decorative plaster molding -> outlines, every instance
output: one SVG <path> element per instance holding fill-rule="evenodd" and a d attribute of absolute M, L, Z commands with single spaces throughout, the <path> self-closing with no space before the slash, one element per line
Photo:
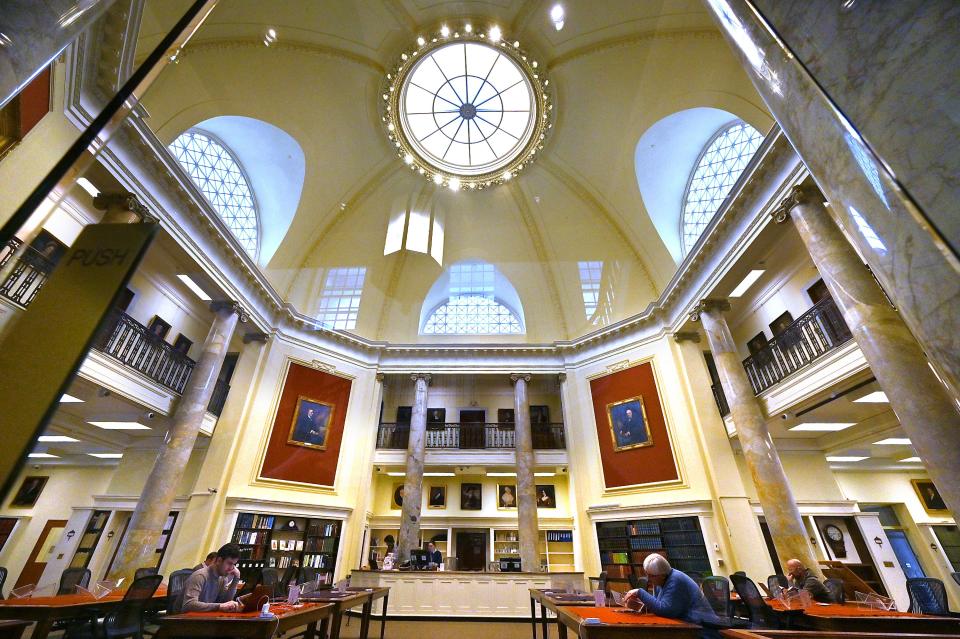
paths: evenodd
<path fill-rule="evenodd" d="M 690 320 L 694 322 L 699 322 L 701 314 L 710 312 L 724 313 L 730 311 L 731 307 L 730 303 L 725 299 L 717 299 L 703 299 L 693 307 L 689 314 Z"/>
<path fill-rule="evenodd" d="M 723 40 L 723 36 L 716 28 L 704 29 L 651 30 L 613 38 L 590 44 L 559 55 L 546 63 L 547 68 L 552 70 L 576 59 L 611 49 L 628 47 L 655 40 L 676 41 L 693 39 L 700 40 Z"/>
<path fill-rule="evenodd" d="M 681 332 L 674 333 L 674 341 L 678 343 L 689 342 L 697 343 L 701 343 L 701 337 L 700 333 L 691 331 L 689 332 L 685 332 L 681 331 Z"/>
<path fill-rule="evenodd" d="M 334 373 L 338 370 L 335 365 L 315 359 L 310 362 L 310 367 L 316 370 L 328 373 Z"/>
<path fill-rule="evenodd" d="M 518 381 L 522 380 L 526 383 L 530 382 L 532 378 L 531 374 L 527 373 L 512 373 L 509 377 L 511 383 L 515 385 Z"/>
<path fill-rule="evenodd" d="M 629 359 L 623 360 L 610 364 L 606 367 L 609 372 L 616 372 L 625 370 L 631 367 L 631 363 Z"/>
<path fill-rule="evenodd" d="M 789 191 L 788 194 L 771 213 L 771 218 L 778 224 L 785 222 L 790 215 L 791 211 L 795 206 L 818 201 L 822 203 L 825 199 L 823 195 L 816 186 L 808 182 L 793 186 Z"/>
<path fill-rule="evenodd" d="M 270 45 L 269 49 L 273 50 L 329 57 L 354 63 L 369 69 L 375 73 L 382 75 L 386 69 L 377 61 L 359 54 L 327 45 L 282 39 Z M 235 51 L 241 49 L 254 49 L 261 50 L 265 48 L 261 38 L 224 38 L 196 41 L 191 41 L 180 53 L 180 60 L 200 54 L 213 52 L 218 53 Z"/>

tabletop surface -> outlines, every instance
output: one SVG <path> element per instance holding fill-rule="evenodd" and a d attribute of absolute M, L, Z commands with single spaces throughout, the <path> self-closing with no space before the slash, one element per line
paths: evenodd
<path fill-rule="evenodd" d="M 113 603 L 122 601 L 125 591 L 116 591 L 98 600 L 91 595 L 83 593 L 14 599 L 16 598 L 0 600 L 0 606 L 9 607 L 59 607 L 86 606 L 96 604 Z M 161 598 L 166 596 L 166 587 L 157 590 L 154 594 L 153 599 Z"/>
<path fill-rule="evenodd" d="M 530 589 L 531 596 L 535 599 L 555 605 L 577 606 L 593 604 L 595 600 L 592 594 L 586 593 L 568 593 L 560 591 L 553 591 L 541 589 Z"/>
<path fill-rule="evenodd" d="M 558 612 L 580 621 L 589 618 L 596 618 L 600 620 L 601 624 L 588 624 L 593 627 L 616 625 L 641 626 L 658 626 L 678 628 L 698 628 L 699 626 L 680 620 L 668 618 L 650 614 L 638 614 L 621 607 L 601 607 L 586 606 L 582 607 L 560 607 Z"/>
<path fill-rule="evenodd" d="M 260 611 L 246 612 L 234 612 L 210 611 L 208 612 L 190 612 L 174 615 L 167 615 L 159 618 L 160 623 L 166 623 L 182 621 L 193 621 L 206 619 L 215 620 L 239 620 L 263 622 L 274 621 L 274 618 L 260 618 Z M 331 610 L 334 605 L 327 603 L 307 603 L 296 605 L 292 605 L 284 603 L 271 603 L 270 610 L 276 617 L 285 618 L 311 612 L 319 612 L 323 610 Z"/>

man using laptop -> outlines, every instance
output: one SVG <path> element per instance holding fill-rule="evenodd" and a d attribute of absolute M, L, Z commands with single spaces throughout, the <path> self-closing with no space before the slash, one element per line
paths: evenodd
<path fill-rule="evenodd" d="M 241 575 L 237 567 L 241 552 L 237 545 L 229 543 L 220 548 L 211 564 L 192 573 L 185 583 L 180 611 L 184 612 L 207 611 L 237 612 L 243 607 L 241 603 L 234 600 Z"/>

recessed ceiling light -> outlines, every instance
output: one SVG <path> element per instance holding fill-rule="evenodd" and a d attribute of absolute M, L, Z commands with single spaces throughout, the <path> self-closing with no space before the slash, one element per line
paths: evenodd
<path fill-rule="evenodd" d="M 487 472 L 485 476 L 492 477 L 516 477 L 516 472 Z"/>
<path fill-rule="evenodd" d="M 185 274 L 178 274 L 177 278 L 181 280 L 193 293 L 203 301 L 211 301 L 212 298 L 189 276 Z"/>
<path fill-rule="evenodd" d="M 502 37 L 502 32 L 498 26 L 494 25 L 490 29 L 488 33 L 489 42 L 490 41 L 495 43 L 500 41 Z"/>
<path fill-rule="evenodd" d="M 912 456 L 914 457 L 910 457 L 899 460 L 902 463 L 921 463 L 922 459 L 921 458 L 917 456 Z"/>
<path fill-rule="evenodd" d="M 407 474 L 404 472 L 387 472 L 386 474 L 387 476 L 398 477 L 403 477 Z"/>
<path fill-rule="evenodd" d="M 62 403 L 84 403 L 84 400 L 68 394 L 62 394 L 60 401 Z"/>
<path fill-rule="evenodd" d="M 535 472 L 534 475 L 536 477 L 552 477 L 556 475 L 556 473 L 552 472 Z"/>
<path fill-rule="evenodd" d="M 99 189 L 88 179 L 84 177 L 82 177 L 77 180 L 76 184 L 84 190 L 93 197 L 97 197 L 100 193 Z"/>
<path fill-rule="evenodd" d="M 454 477 L 456 473 L 450 472 L 424 472 L 423 475 L 425 477 Z"/>
<path fill-rule="evenodd" d="M 150 430 L 150 428 L 138 422 L 126 421 L 88 421 L 87 423 L 102 429 L 111 430 Z"/>
<path fill-rule="evenodd" d="M 562 5 L 558 3 L 551 8 L 550 15 L 551 20 L 553 23 L 556 30 L 558 31 L 563 29 L 565 20 L 565 11 Z"/>
<path fill-rule="evenodd" d="M 884 391 L 875 391 L 853 401 L 856 403 L 890 403 Z"/>
<path fill-rule="evenodd" d="M 446 25 L 442 25 L 440 31 L 442 37 L 448 37 L 450 33 L 449 29 Z"/>
<path fill-rule="evenodd" d="M 472 31 L 472 24 L 470 23 L 466 23 L 464 27 L 464 29 L 467 33 L 471 33 Z"/>
<path fill-rule="evenodd" d="M 826 456 L 826 460 L 829 462 L 857 462 L 870 458 L 867 456 Z"/>
<path fill-rule="evenodd" d="M 809 431 L 832 432 L 839 431 L 855 425 L 855 423 L 839 422 L 809 422 L 799 424 L 789 429 L 791 431 Z"/>
<path fill-rule="evenodd" d="M 30 458 L 51 459 L 55 458 L 59 458 L 59 456 L 47 453 L 29 453 L 28 456 Z"/>
<path fill-rule="evenodd" d="M 912 441 L 908 438 L 898 438 L 894 437 L 892 438 L 888 438 L 875 442 L 874 441 L 874 445 L 910 445 Z"/>
<path fill-rule="evenodd" d="M 102 459 L 118 459 L 123 457 L 123 453 L 86 453 L 90 456 Z"/>
<path fill-rule="evenodd" d="M 765 271 L 761 269 L 759 270 L 755 269 L 750 271 L 728 296 L 732 298 L 737 298 L 742 296 L 759 278 Z"/>
<path fill-rule="evenodd" d="M 421 36 L 420 35 L 417 39 L 417 44 L 420 46 L 424 46 L 426 42 L 426 40 Z"/>
<path fill-rule="evenodd" d="M 53 443 L 74 443 L 80 440 L 67 436 L 59 435 L 43 435 L 38 438 L 38 442 Z"/>

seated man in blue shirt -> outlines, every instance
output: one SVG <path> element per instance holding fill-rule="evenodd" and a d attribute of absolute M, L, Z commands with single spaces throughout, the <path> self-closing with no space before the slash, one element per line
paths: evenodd
<path fill-rule="evenodd" d="M 666 558 L 658 554 L 650 554 L 644 561 L 643 566 L 647 576 L 648 584 L 654 586 L 655 595 L 641 589 L 632 590 L 626 593 L 624 604 L 631 608 L 639 608 L 639 603 L 643 603 L 648 611 L 659 616 L 677 619 L 696 624 L 717 624 L 719 621 L 698 585 L 687 574 L 672 568 Z M 703 636 L 716 636 L 708 633 Z"/>

